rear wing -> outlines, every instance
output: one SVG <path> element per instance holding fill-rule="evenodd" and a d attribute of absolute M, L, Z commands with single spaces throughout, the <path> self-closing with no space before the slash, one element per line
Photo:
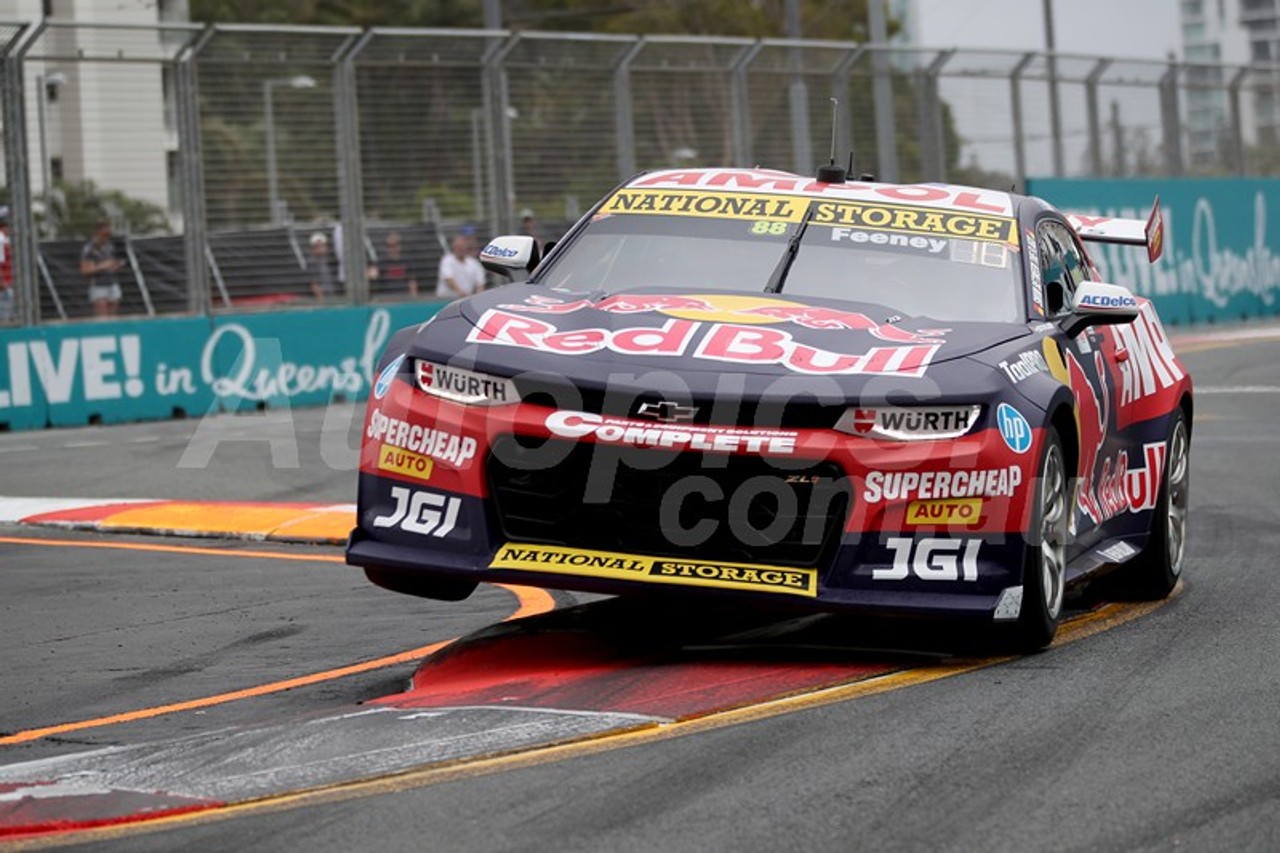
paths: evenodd
<path fill-rule="evenodd" d="M 1141 245 L 1147 248 L 1149 262 L 1155 263 L 1162 254 L 1163 247 L 1164 225 L 1157 196 L 1148 220 L 1101 217 L 1079 214 L 1067 213 L 1066 218 L 1084 241 L 1131 245 Z"/>

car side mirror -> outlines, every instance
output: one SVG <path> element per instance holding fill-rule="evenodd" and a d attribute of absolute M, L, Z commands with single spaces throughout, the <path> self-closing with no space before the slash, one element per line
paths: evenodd
<path fill-rule="evenodd" d="M 510 278 L 518 271 L 532 272 L 541 259 L 536 240 L 532 236 L 522 235 L 494 237 L 480 252 L 479 259 L 481 263 L 487 270 Z"/>
<path fill-rule="evenodd" d="M 1118 285 L 1086 281 L 1077 286 L 1073 299 L 1070 312 L 1061 322 L 1061 328 L 1069 337 L 1074 337 L 1089 326 L 1129 324 L 1139 315 L 1139 303 L 1129 289 Z"/>

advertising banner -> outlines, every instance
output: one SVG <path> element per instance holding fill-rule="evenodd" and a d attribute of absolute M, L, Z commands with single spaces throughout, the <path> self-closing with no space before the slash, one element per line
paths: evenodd
<path fill-rule="evenodd" d="M 0 429 L 20 430 L 203 415 L 215 411 L 241 411 L 267 406 L 325 405 L 333 400 L 356 400 L 366 397 L 378 356 L 396 329 L 428 320 L 444 303 L 414 304 L 305 310 L 275 313 L 127 320 L 0 330 Z"/>
<path fill-rule="evenodd" d="M 1027 190 L 1067 212 L 1141 219 L 1146 219 L 1158 194 L 1165 219 L 1165 245 L 1163 255 L 1155 265 L 1148 264 L 1144 248 L 1090 243 L 1087 247 L 1106 280 L 1129 287 L 1135 294 L 1153 299 L 1164 322 L 1174 324 L 1231 321 L 1280 312 L 1280 222 L 1272 222 L 1268 210 L 1276 207 L 1280 219 L 1280 179 L 1221 178 L 1217 179 L 1033 179 Z"/>

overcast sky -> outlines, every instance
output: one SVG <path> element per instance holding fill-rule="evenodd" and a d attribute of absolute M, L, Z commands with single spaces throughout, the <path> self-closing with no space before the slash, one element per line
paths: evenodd
<path fill-rule="evenodd" d="M 1153 60 L 1165 60 L 1170 52 L 1181 54 L 1178 0 L 1054 0 L 1055 34 L 1059 53 Z M 916 42 L 923 47 L 994 48 L 1006 50 L 1043 50 L 1045 42 L 1041 0 L 917 0 Z M 941 95 L 951 106 L 963 143 L 962 162 L 1009 174 L 1014 172 L 1008 84 L 958 76 L 966 63 L 963 53 L 950 60 L 940 86 Z M 1159 141 L 1158 89 L 1108 86 L 1105 78 L 1100 93 L 1103 122 L 1108 121 L 1112 101 L 1116 102 L 1126 133 L 1144 133 L 1150 146 Z M 1027 165 L 1031 176 L 1051 173 L 1051 148 L 1046 93 L 1043 85 L 1028 81 L 1023 86 Z M 1064 84 L 1061 90 L 1065 167 L 1069 175 L 1084 168 L 1087 139 L 1083 88 L 1078 84 Z M 1142 76 L 1158 79 L 1160 69 L 1146 69 Z M 1083 73 L 1081 63 L 1069 63 L 1077 75 Z M 1112 150 L 1109 131 L 1103 147 Z"/>
<path fill-rule="evenodd" d="M 1178 16 L 1178 0 L 1054 0 L 1055 33 L 1058 50 L 1062 52 L 1100 54 L 1122 57 L 1163 58 L 1171 51 L 1180 53 L 1180 32 Z M 918 41 L 923 46 L 995 47 L 1017 49 L 1040 49 L 1045 45 L 1041 0 L 917 0 L 919 12 Z"/>

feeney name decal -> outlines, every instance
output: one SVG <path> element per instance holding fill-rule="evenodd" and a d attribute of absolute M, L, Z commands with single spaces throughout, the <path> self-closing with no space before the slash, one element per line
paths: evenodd
<path fill-rule="evenodd" d="M 543 545 L 507 543 L 500 547 L 490 564 L 490 568 L 554 573 L 672 584 L 769 592 L 816 597 L 816 570 L 772 566 L 680 560 Z"/>
<path fill-rule="evenodd" d="M 696 333 L 707 327 L 691 357 L 738 364 L 778 364 L 794 372 L 812 375 L 874 374 L 921 378 L 940 347 L 940 342 L 902 346 L 872 347 L 863 353 L 845 353 L 798 343 L 788 331 L 772 328 L 677 320 L 670 320 L 662 326 L 618 329 L 593 328 L 562 331 L 547 322 L 490 308 L 467 337 L 468 342 L 501 345 L 572 356 L 594 353 L 606 349 L 625 355 L 686 356 Z"/>
<path fill-rule="evenodd" d="M 1023 473 L 1019 465 L 1001 468 L 972 471 L 915 471 L 893 472 L 869 471 L 864 479 L 864 500 L 871 504 L 887 501 L 988 497 L 1012 497 L 1022 482 Z"/>
<path fill-rule="evenodd" d="M 556 411 L 546 417 L 546 426 L 553 435 L 570 438 L 595 437 L 597 442 L 632 446 L 729 453 L 740 452 L 785 455 L 793 454 L 798 436 L 797 432 L 696 426 L 692 425 L 665 426 L 580 412 Z"/>

